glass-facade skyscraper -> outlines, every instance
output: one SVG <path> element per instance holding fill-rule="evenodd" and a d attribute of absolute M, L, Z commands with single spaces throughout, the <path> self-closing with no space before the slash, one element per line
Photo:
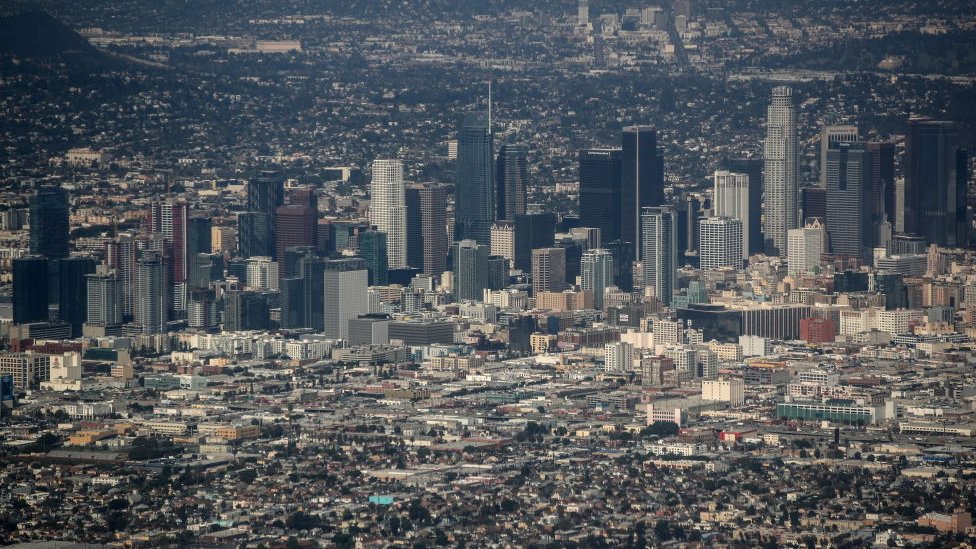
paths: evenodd
<path fill-rule="evenodd" d="M 458 138 L 455 214 L 455 240 L 472 239 L 486 246 L 490 246 L 490 228 L 496 217 L 496 193 L 494 172 L 493 133 L 486 113 L 469 113 L 464 118 Z"/>

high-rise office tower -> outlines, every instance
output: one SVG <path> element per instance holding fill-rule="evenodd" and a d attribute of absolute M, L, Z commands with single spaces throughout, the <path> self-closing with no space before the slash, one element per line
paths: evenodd
<path fill-rule="evenodd" d="M 800 203 L 803 217 L 803 221 L 807 223 L 814 219 L 818 219 L 825 220 L 827 215 L 827 191 L 825 187 L 805 187 L 800 189 Z"/>
<path fill-rule="evenodd" d="M 465 116 L 458 137 L 458 150 L 455 207 L 455 240 L 473 239 L 486 246 L 490 245 L 490 227 L 496 218 L 495 206 L 497 197 L 495 188 L 493 148 L 493 134 L 490 124 L 490 117 L 483 113 L 470 113 Z"/>
<path fill-rule="evenodd" d="M 582 226 L 600 228 L 602 241 L 608 242 L 621 239 L 622 175 L 622 151 L 618 149 L 590 149 L 579 151 L 579 200 L 580 222 Z"/>
<path fill-rule="evenodd" d="M 499 151 L 496 166 L 497 188 L 497 219 L 510 220 L 517 215 L 526 214 L 528 179 L 527 148 L 524 144 L 503 144 Z"/>
<path fill-rule="evenodd" d="M 272 216 L 264 213 L 252 212 L 243 212 L 238 214 L 238 253 L 243 258 L 248 258 L 254 256 L 273 256 L 275 252 L 275 242 L 273 238 Z"/>
<path fill-rule="evenodd" d="M 643 208 L 664 205 L 664 177 L 663 154 L 658 147 L 656 129 L 650 126 L 630 126 L 623 129 L 622 138 L 621 198 L 620 215 L 621 234 L 620 239 L 635 243 L 639 249 L 641 245 L 640 216 Z"/>
<path fill-rule="evenodd" d="M 590 248 L 585 247 L 581 241 L 573 238 L 564 238 L 555 242 L 554 246 L 563 248 L 565 251 L 565 283 L 568 285 L 575 285 L 580 274 L 580 267 L 583 251 Z"/>
<path fill-rule="evenodd" d="M 304 278 L 290 277 L 288 278 L 283 278 L 280 283 L 281 307 L 280 326 L 284 329 L 305 328 L 304 287 Z"/>
<path fill-rule="evenodd" d="M 49 317 L 48 302 L 48 293 L 49 289 L 48 278 L 48 261 L 45 257 L 36 255 L 13 259 L 12 264 L 13 286 L 12 290 L 13 324 L 20 324 L 47 321 Z"/>
<path fill-rule="evenodd" d="M 148 234 L 153 237 L 161 238 L 164 246 L 164 254 L 167 259 L 166 264 L 169 270 L 167 276 L 173 292 L 168 310 L 181 312 L 185 311 L 186 299 L 186 282 L 189 274 L 188 243 L 189 209 L 187 203 L 168 201 L 158 201 L 151 204 L 147 221 L 148 227 Z"/>
<path fill-rule="evenodd" d="M 32 255 L 38 255 L 50 259 L 56 259 L 67 257 L 69 253 L 69 205 L 67 192 L 59 186 L 44 186 L 36 189 L 29 200 L 30 226 L 30 251 Z"/>
<path fill-rule="evenodd" d="M 248 181 L 247 190 L 246 212 L 239 214 L 239 249 L 242 257 L 261 256 L 268 256 L 275 258 L 276 251 L 275 246 L 276 239 L 275 235 L 277 208 L 284 204 L 284 177 L 275 172 L 262 172 L 259 176 Z"/>
<path fill-rule="evenodd" d="M 324 332 L 327 338 L 349 340 L 348 321 L 369 313 L 369 307 L 367 290 L 368 284 L 368 275 L 365 262 L 362 258 L 348 258 L 326 261 L 324 277 Z"/>
<path fill-rule="evenodd" d="M 865 260 L 870 259 L 875 239 L 875 226 L 872 222 L 871 207 L 872 158 L 862 142 L 839 142 L 833 144 L 827 152 L 825 167 L 825 177 L 827 196 L 827 211 L 826 226 L 831 252 Z"/>
<path fill-rule="evenodd" d="M 749 226 L 751 215 L 749 199 L 749 176 L 745 174 L 739 174 L 721 170 L 714 173 L 714 216 L 732 218 L 741 221 L 743 234 L 741 239 L 743 244 L 742 249 L 744 259 L 748 259 L 749 255 L 748 245 L 750 241 Z"/>
<path fill-rule="evenodd" d="M 121 295 L 122 286 L 116 272 L 112 270 L 106 265 L 101 265 L 96 268 L 95 273 L 86 275 L 87 291 L 87 317 L 86 324 L 101 327 L 117 325 L 123 323 Z"/>
<path fill-rule="evenodd" d="M 135 316 L 134 320 L 141 328 L 142 332 L 147 334 L 164 333 L 166 329 L 168 302 L 166 283 L 167 279 L 163 254 L 155 251 L 145 251 L 137 262 L 134 297 Z"/>
<path fill-rule="evenodd" d="M 631 242 L 615 241 L 606 244 L 606 249 L 610 251 L 613 257 L 614 270 L 613 271 L 613 285 L 617 286 L 620 290 L 627 292 L 632 292 L 634 287 L 633 280 L 634 275 L 633 266 L 635 258 L 634 247 Z"/>
<path fill-rule="evenodd" d="M 827 251 L 827 235 L 823 225 L 818 217 L 802 228 L 789 230 L 788 274 L 792 275 L 808 273 L 819 267 L 822 254 Z"/>
<path fill-rule="evenodd" d="M 650 290 L 662 303 L 669 305 L 676 285 L 677 259 L 676 214 L 670 206 L 644 208 L 642 215 L 642 240 L 643 244 L 641 258 L 643 269 L 643 283 L 645 288 Z"/>
<path fill-rule="evenodd" d="M 500 256 L 506 258 L 513 266 L 515 255 L 515 222 L 508 220 L 499 220 L 494 223 L 491 228 L 491 237 L 490 254 Z"/>
<path fill-rule="evenodd" d="M 792 89 L 784 85 L 773 88 L 771 102 L 767 112 L 767 135 L 764 145 L 764 168 L 765 218 L 764 235 L 767 242 L 767 252 L 771 255 L 785 256 L 787 252 L 787 230 L 797 227 L 798 159 L 797 114 Z"/>
<path fill-rule="evenodd" d="M 958 132 L 954 122 L 933 120 L 926 118 L 913 118 L 909 121 L 906 139 L 906 151 L 904 217 L 904 230 L 924 237 L 927 243 L 943 246 L 967 246 L 968 240 L 966 210 L 968 179 L 965 150 L 958 147 Z"/>
<path fill-rule="evenodd" d="M 765 245 L 762 227 L 763 164 L 763 160 L 758 158 L 736 158 L 725 161 L 725 166 L 730 172 L 744 174 L 748 177 L 749 191 L 749 213 L 750 217 L 747 226 L 749 235 L 746 243 L 749 255 L 760 253 L 764 252 Z"/>
<path fill-rule="evenodd" d="M 285 199 L 285 203 L 293 205 L 308 206 L 315 211 L 317 217 L 318 207 L 318 199 L 315 188 L 310 186 L 302 186 L 298 187 L 290 188 L 287 193 Z"/>
<path fill-rule="evenodd" d="M 725 217 L 711 217 L 700 221 L 700 269 L 705 270 L 712 270 L 727 267 L 741 269 L 743 262 L 743 241 L 742 236 L 743 224 L 740 219 Z"/>
<path fill-rule="evenodd" d="M 374 160 L 372 167 L 372 180 L 370 188 L 370 205 L 369 214 L 370 222 L 387 235 L 388 268 L 399 269 L 407 266 L 407 216 L 405 198 L 405 189 L 403 177 L 403 164 L 400 160 Z"/>
<path fill-rule="evenodd" d="M 895 144 L 891 142 L 867 142 L 866 147 L 871 156 L 872 166 L 872 217 L 876 224 L 886 219 L 891 223 L 895 223 L 895 200 L 896 192 L 894 163 L 895 155 Z"/>
<path fill-rule="evenodd" d="M 487 264 L 486 289 L 495 290 L 499 290 L 508 286 L 508 260 L 502 256 L 489 255 L 487 259 Z"/>
<path fill-rule="evenodd" d="M 187 260 L 188 264 L 187 287 L 194 288 L 202 279 L 210 280 L 209 273 L 202 273 L 197 271 L 198 267 L 209 263 L 199 263 L 196 258 L 201 254 L 211 254 L 212 246 L 212 220 L 207 217 L 198 216 L 189 218 L 187 234 Z"/>
<path fill-rule="evenodd" d="M 325 305 L 324 298 L 324 287 L 326 264 L 325 258 L 307 257 L 301 260 L 301 269 L 303 281 L 303 308 L 305 315 L 304 326 L 320 332 L 324 331 L 324 309 Z"/>
<path fill-rule="evenodd" d="M 448 238 L 447 240 L 446 217 L 447 193 L 445 187 L 431 184 L 413 184 L 406 189 L 405 198 L 407 214 L 407 264 L 419 269 L 425 274 L 439 275 L 447 270 Z"/>
<path fill-rule="evenodd" d="M 389 266 L 388 262 L 389 252 L 389 234 L 373 228 L 360 233 L 358 240 L 359 246 L 359 255 L 365 260 L 368 273 L 368 285 L 373 286 L 384 286 L 389 284 Z"/>
<path fill-rule="evenodd" d="M 274 216 L 277 208 L 284 204 L 284 178 L 281 174 L 271 171 L 264 171 L 254 178 L 248 181 L 246 200 L 247 211 L 263 213 Z"/>
<path fill-rule="evenodd" d="M 71 325 L 72 338 L 80 337 L 82 333 L 82 326 L 87 320 L 88 299 L 87 295 L 88 285 L 86 276 L 95 272 L 95 261 L 90 257 L 70 257 L 59 260 L 60 265 L 59 302 L 59 316 L 61 321 Z"/>
<path fill-rule="evenodd" d="M 597 249 L 586 250 L 583 254 L 580 267 L 581 287 L 583 291 L 591 293 L 593 297 L 594 308 L 603 310 L 604 302 L 603 298 L 605 289 L 613 284 L 614 274 L 613 266 L 614 262 L 613 256 L 609 250 L 597 248 Z"/>
<path fill-rule="evenodd" d="M 532 249 L 547 248 L 554 246 L 554 241 L 556 220 L 554 215 L 549 213 L 522 214 L 515 217 L 514 230 L 514 257 L 513 264 L 515 268 L 530 273 L 532 266 Z"/>
<path fill-rule="evenodd" d="M 487 277 L 488 261 L 488 247 L 470 239 L 454 242 L 452 255 L 453 259 L 455 300 L 459 301 L 468 300 L 479 301 L 483 299 L 483 291 L 488 285 Z"/>
<path fill-rule="evenodd" d="M 316 246 L 317 228 L 317 212 L 308 205 L 291 204 L 278 207 L 276 211 L 276 220 L 277 226 L 275 232 L 276 243 L 275 247 L 276 251 L 275 256 L 280 263 L 283 259 L 287 249 L 293 247 L 312 247 Z"/>
<path fill-rule="evenodd" d="M 131 321 L 134 316 L 134 296 L 136 272 L 136 243 L 129 235 L 121 235 L 106 245 L 106 261 L 109 267 L 115 270 L 119 279 L 121 296 L 120 297 L 123 322 Z"/>
<path fill-rule="evenodd" d="M 830 125 L 822 127 L 820 142 L 820 188 L 827 188 L 826 170 L 827 160 L 827 153 L 831 146 L 836 143 L 855 142 L 859 140 L 858 127 L 851 125 Z"/>
<path fill-rule="evenodd" d="M 538 296 L 541 292 L 559 292 L 564 290 L 566 286 L 566 251 L 562 248 L 555 247 L 551 248 L 541 248 L 532 250 L 532 294 Z"/>
<path fill-rule="evenodd" d="M 230 332 L 252 330 L 263 330 L 268 328 L 270 324 L 267 295 L 258 292 L 238 290 L 229 290 L 225 295 L 225 305 L 222 328 L 224 332 Z"/>
<path fill-rule="evenodd" d="M 220 226 L 218 227 L 212 227 L 211 234 L 211 253 L 229 254 L 234 252 L 237 246 L 237 231 L 234 227 Z"/>

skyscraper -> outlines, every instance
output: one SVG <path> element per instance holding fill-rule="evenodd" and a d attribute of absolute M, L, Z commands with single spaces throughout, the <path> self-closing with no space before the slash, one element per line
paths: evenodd
<path fill-rule="evenodd" d="M 613 275 L 613 284 L 623 291 L 628 292 L 633 292 L 633 263 L 635 258 L 634 247 L 632 243 L 620 241 L 607 242 L 606 248 L 612 253 L 614 266 Z"/>
<path fill-rule="evenodd" d="M 48 259 L 38 255 L 33 255 L 14 259 L 12 263 L 13 285 L 12 291 L 13 323 L 18 324 L 47 321 L 49 316 L 48 305 Z"/>
<path fill-rule="evenodd" d="M 788 264 L 788 273 L 792 275 L 808 273 L 820 265 L 821 255 L 827 251 L 827 237 L 826 232 L 821 221 L 817 218 L 804 227 L 790 230 L 788 234 L 789 241 Z"/>
<path fill-rule="evenodd" d="M 277 223 L 276 215 L 278 207 L 284 203 L 284 177 L 275 172 L 261 172 L 258 176 L 248 181 L 247 188 L 247 213 L 239 214 L 239 247 L 242 257 L 261 256 L 270 256 L 274 259 L 276 254 L 275 243 L 275 231 Z"/>
<path fill-rule="evenodd" d="M 370 222 L 387 235 L 388 268 L 398 269 L 407 266 L 407 216 L 405 200 L 405 190 L 403 176 L 403 163 L 398 160 L 374 160 L 372 167 L 372 180 L 370 188 L 370 205 L 369 214 Z"/>
<path fill-rule="evenodd" d="M 797 114 L 791 87 L 779 86 L 772 90 L 772 100 L 767 112 L 767 135 L 764 145 L 764 162 L 765 222 L 764 233 L 767 243 L 767 252 L 771 255 L 785 256 L 787 252 L 787 230 L 797 227 L 798 159 Z"/>
<path fill-rule="evenodd" d="M 67 192 L 59 186 L 44 186 L 36 189 L 29 200 L 30 224 L 30 251 L 32 255 L 37 255 L 50 259 L 56 259 L 67 257 L 69 253 L 69 205 Z"/>
<path fill-rule="evenodd" d="M 622 191 L 622 151 L 618 149 L 590 149 L 579 151 L 579 200 L 580 222 L 582 226 L 599 228 L 603 242 L 608 242 L 621 239 Z"/>
<path fill-rule="evenodd" d="M 958 132 L 954 123 L 923 118 L 912 118 L 909 122 L 906 144 L 904 230 L 924 237 L 927 243 L 943 246 L 966 246 L 968 238 L 965 229 L 968 224 L 965 218 L 968 178 L 965 159 L 967 153 L 958 147 Z"/>
<path fill-rule="evenodd" d="M 834 253 L 859 258 L 865 260 L 870 259 L 875 239 L 875 226 L 872 222 L 871 189 L 872 175 L 872 157 L 861 142 L 839 142 L 833 144 L 827 152 L 826 161 L 824 168 L 827 196 L 827 208 L 826 229 L 829 239 L 830 250 Z"/>
<path fill-rule="evenodd" d="M 496 165 L 497 187 L 497 219 L 510 220 L 515 216 L 525 214 L 526 210 L 528 179 L 527 148 L 524 144 L 503 144 L 499 151 Z"/>
<path fill-rule="evenodd" d="M 566 249 L 558 248 L 541 248 L 532 250 L 532 294 L 538 296 L 541 292 L 560 292 L 566 288 Z"/>
<path fill-rule="evenodd" d="M 740 219 L 725 217 L 711 217 L 700 221 L 700 269 L 705 270 L 712 270 L 725 267 L 741 269 L 743 261 L 743 241 L 742 236 L 743 224 Z"/>
<path fill-rule="evenodd" d="M 468 300 L 479 301 L 483 299 L 483 291 L 488 285 L 487 275 L 488 265 L 488 246 L 479 243 L 471 238 L 453 243 L 453 259 L 455 300 L 459 301 Z"/>
<path fill-rule="evenodd" d="M 622 137 L 621 200 L 620 210 L 621 240 L 634 242 L 639 248 L 641 244 L 640 225 L 640 217 L 643 207 L 656 207 L 664 204 L 664 177 L 663 154 L 658 148 L 656 129 L 650 126 L 630 126 L 623 129 Z"/>
<path fill-rule="evenodd" d="M 663 304 L 670 305 L 673 291 L 676 287 L 677 256 L 676 215 L 670 206 L 644 208 L 642 215 L 642 240 L 643 244 L 641 258 L 643 269 L 643 283 L 645 288 L 650 290 Z"/>
<path fill-rule="evenodd" d="M 613 284 L 614 274 L 613 264 L 614 258 L 609 250 L 597 248 L 584 251 L 582 257 L 580 271 L 582 291 L 591 293 L 593 297 L 594 308 L 603 310 L 604 302 L 603 298 L 605 289 Z"/>
<path fill-rule="evenodd" d="M 82 333 L 82 326 L 87 320 L 88 299 L 87 295 L 88 287 L 87 275 L 95 272 L 95 261 L 90 257 L 72 257 L 59 260 L 60 266 L 59 275 L 60 279 L 59 288 L 59 316 L 62 322 L 70 324 L 73 338 L 80 337 Z"/>
<path fill-rule="evenodd" d="M 827 215 L 827 192 L 826 187 L 804 187 L 800 189 L 800 203 L 804 222 L 809 222 L 813 219 L 818 219 L 825 220 Z"/>
<path fill-rule="evenodd" d="M 521 214 L 515 217 L 514 232 L 514 257 L 513 264 L 515 268 L 530 273 L 532 266 L 532 250 L 539 248 L 548 248 L 554 245 L 555 228 L 556 220 L 552 213 Z"/>
<path fill-rule="evenodd" d="M 325 261 L 324 279 L 324 332 L 327 338 L 349 340 L 348 321 L 369 313 L 367 288 L 368 284 L 368 276 L 365 261 L 359 257 Z"/>
<path fill-rule="evenodd" d="M 730 172 L 744 174 L 748 177 L 749 191 L 749 220 L 747 224 L 748 240 L 747 244 L 748 254 L 751 255 L 763 252 L 765 246 L 762 225 L 763 176 L 763 160 L 756 158 L 737 158 L 726 161 L 726 167 Z"/>
<path fill-rule="evenodd" d="M 447 193 L 445 187 L 431 184 L 416 184 L 408 187 L 405 194 L 407 217 L 407 263 L 427 274 L 438 275 L 447 270 L 448 241 L 447 237 L 446 218 Z"/>
<path fill-rule="evenodd" d="M 828 150 L 836 143 L 855 142 L 859 140 L 858 130 L 857 126 L 849 125 L 829 125 L 823 127 L 821 134 L 820 145 L 820 188 L 827 188 L 826 170 Z"/>
<path fill-rule="evenodd" d="M 164 333 L 166 329 L 168 303 L 166 281 L 165 263 L 161 252 L 151 251 L 145 251 L 137 262 L 134 297 L 135 317 L 135 323 L 141 327 L 142 332 L 147 334 Z"/>
<path fill-rule="evenodd" d="M 316 246 L 317 228 L 317 211 L 306 204 L 291 204 L 279 206 L 276 210 L 276 220 L 277 226 L 275 232 L 275 256 L 279 262 L 283 261 L 287 249 L 293 247 L 312 247 Z M 283 277 L 288 273 L 281 272 Z"/>
<path fill-rule="evenodd" d="M 168 201 L 156 201 L 151 204 L 148 219 L 148 232 L 150 236 L 160 237 L 164 245 L 164 254 L 167 259 L 168 279 L 172 285 L 173 293 L 171 297 L 172 309 L 176 311 L 184 311 L 186 303 L 186 282 L 189 274 L 188 243 L 189 210 L 187 203 Z"/>
<path fill-rule="evenodd" d="M 273 256 L 275 252 L 274 230 L 271 224 L 273 217 L 269 214 L 254 212 L 243 212 L 238 214 L 238 253 L 243 258 L 248 258 L 254 256 Z"/>
<path fill-rule="evenodd" d="M 483 245 L 490 245 L 490 227 L 496 218 L 495 208 L 497 199 L 495 187 L 493 148 L 493 134 L 488 116 L 484 113 L 470 113 L 465 116 L 458 137 L 458 149 L 455 208 L 455 240 L 472 239 Z"/>
<path fill-rule="evenodd" d="M 714 176 L 714 216 L 719 217 L 726 217 L 740 220 L 743 234 L 741 235 L 743 258 L 747 259 L 749 255 L 748 245 L 750 241 L 749 224 L 752 213 L 749 208 L 749 177 L 744 174 L 733 173 L 726 171 L 715 171 Z"/>
<path fill-rule="evenodd" d="M 894 223 L 896 218 L 895 203 L 895 172 L 894 168 L 895 146 L 894 142 L 867 142 L 866 147 L 871 156 L 872 166 L 872 182 L 871 189 L 872 217 L 876 224 L 887 218 L 890 223 Z"/>
<path fill-rule="evenodd" d="M 106 245 L 106 261 L 109 267 L 115 270 L 119 279 L 120 289 L 121 310 L 124 322 L 130 321 L 134 316 L 134 297 L 136 273 L 136 243 L 129 235 L 121 235 Z"/>
<path fill-rule="evenodd" d="M 368 273 L 368 282 L 369 286 L 385 285 L 389 284 L 389 266 L 388 262 L 389 252 L 389 235 L 375 228 L 360 233 L 358 240 L 359 248 L 359 255 L 365 260 Z"/>
<path fill-rule="evenodd" d="M 115 272 L 105 265 L 101 265 L 96 268 L 95 273 L 86 275 L 87 289 L 87 317 L 86 324 L 103 327 L 121 324 L 123 322 L 121 296 L 121 282 Z"/>

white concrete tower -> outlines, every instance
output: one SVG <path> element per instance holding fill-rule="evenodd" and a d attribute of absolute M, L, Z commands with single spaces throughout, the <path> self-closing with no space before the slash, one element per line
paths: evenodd
<path fill-rule="evenodd" d="M 733 173 L 723 170 L 714 171 L 714 217 L 726 217 L 739 220 L 742 224 L 743 259 L 748 259 L 749 252 L 748 245 L 750 236 L 749 229 L 749 220 L 751 215 L 759 215 L 759 212 L 751 212 L 749 206 L 749 178 L 747 174 Z"/>
<path fill-rule="evenodd" d="M 407 222 L 405 200 L 405 186 L 403 176 L 403 163 L 398 160 L 383 159 L 374 161 L 372 167 L 372 180 L 370 190 L 371 199 L 369 215 L 371 224 L 376 226 L 378 230 L 387 233 L 388 267 L 393 270 L 407 266 L 407 253 L 406 230 Z"/>

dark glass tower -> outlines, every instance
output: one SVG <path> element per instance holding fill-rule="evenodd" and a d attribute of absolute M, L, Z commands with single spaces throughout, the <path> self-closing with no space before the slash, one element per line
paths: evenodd
<path fill-rule="evenodd" d="M 906 146 L 904 230 L 924 237 L 927 243 L 945 246 L 966 245 L 965 236 L 960 243 L 958 227 L 960 209 L 965 213 L 967 173 L 960 173 L 960 150 L 957 143 L 958 133 L 954 122 L 914 118 L 909 121 Z"/>
<path fill-rule="evenodd" d="M 359 234 L 358 240 L 359 250 L 359 255 L 365 260 L 368 273 L 368 284 L 384 286 L 389 283 L 388 274 L 388 260 L 387 233 L 372 228 Z"/>
<path fill-rule="evenodd" d="M 620 207 L 621 239 L 625 241 L 634 242 L 640 247 L 640 213 L 644 207 L 656 207 L 664 204 L 664 181 L 663 154 L 658 147 L 656 129 L 650 126 L 631 126 L 623 128 L 622 139 L 622 164 L 621 175 L 622 179 L 621 196 L 622 203 Z"/>
<path fill-rule="evenodd" d="M 865 145 L 871 155 L 872 167 L 872 217 L 876 224 L 886 219 L 893 224 L 895 220 L 895 172 L 894 168 L 895 152 L 895 145 L 891 142 L 870 142 Z"/>
<path fill-rule="evenodd" d="M 246 258 L 258 256 L 266 256 L 270 257 L 274 255 L 275 242 L 271 225 L 272 221 L 272 216 L 263 213 L 253 212 L 246 212 L 238 214 L 238 252 L 241 257 Z"/>
<path fill-rule="evenodd" d="M 490 226 L 496 218 L 496 203 L 497 197 L 495 188 L 493 148 L 493 135 L 487 115 L 483 113 L 477 114 L 473 113 L 465 116 L 458 138 L 458 146 L 455 207 L 455 240 L 473 239 L 486 246 L 490 245 Z"/>
<path fill-rule="evenodd" d="M 263 217 L 258 220 L 248 224 L 249 234 L 249 242 L 245 242 L 243 234 L 240 240 L 242 257 L 250 257 L 256 255 L 262 255 L 275 258 L 275 240 L 276 216 L 277 208 L 284 204 L 284 177 L 276 172 L 261 172 L 259 176 L 249 181 L 247 187 L 247 212 L 258 214 Z M 254 244 L 254 247 L 245 248 L 245 244 Z"/>
<path fill-rule="evenodd" d="M 516 216 L 514 222 L 514 249 L 515 255 L 513 263 L 515 268 L 527 272 L 531 272 L 532 264 L 532 250 L 540 248 L 548 248 L 554 246 L 555 228 L 556 220 L 554 214 L 544 213 L 528 214 Z"/>
<path fill-rule="evenodd" d="M 762 230 L 762 220 L 761 216 L 763 196 L 763 179 L 762 175 L 763 163 L 762 159 L 752 158 L 738 158 L 729 160 L 726 164 L 727 168 L 730 172 L 748 175 L 749 231 L 749 238 L 748 249 L 750 255 L 764 252 L 764 238 Z"/>
<path fill-rule="evenodd" d="M 90 257 L 73 257 L 60 260 L 59 281 L 59 314 L 61 321 L 70 324 L 73 338 L 80 337 L 82 333 L 82 326 L 87 320 L 87 311 L 88 303 L 87 292 L 88 288 L 87 275 L 95 273 L 95 261 Z"/>
<path fill-rule="evenodd" d="M 621 227 L 622 183 L 621 175 L 622 161 L 622 152 L 618 149 L 591 149 L 579 151 L 579 184 L 580 226 L 600 228 L 601 232 L 601 241 L 608 242 L 621 239 Z"/>
<path fill-rule="evenodd" d="M 45 186 L 35 190 L 29 202 L 30 222 L 30 250 L 32 255 L 38 255 L 50 259 L 56 259 L 67 257 L 69 253 L 69 207 L 67 191 L 59 187 Z"/>
<path fill-rule="evenodd" d="M 30 256 L 12 260 L 13 280 L 13 320 L 14 324 L 48 321 L 48 260 L 40 256 Z"/>
<path fill-rule="evenodd" d="M 497 219 L 510 220 L 517 215 L 526 214 L 526 208 L 528 180 L 527 147 L 522 144 L 504 144 L 500 149 L 497 159 L 496 171 L 497 179 Z"/>

